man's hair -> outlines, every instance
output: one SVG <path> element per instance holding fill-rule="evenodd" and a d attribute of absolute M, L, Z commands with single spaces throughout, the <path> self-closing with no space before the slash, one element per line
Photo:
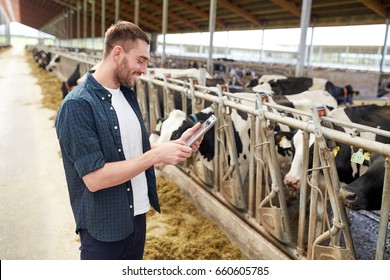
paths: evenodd
<path fill-rule="evenodd" d="M 148 37 L 144 31 L 138 26 L 133 23 L 127 21 L 123 21 L 119 20 L 118 23 L 111 25 L 108 29 L 105 34 L 104 47 L 104 52 L 103 57 L 105 57 L 111 52 L 113 48 L 117 45 L 121 46 L 126 52 L 135 47 L 138 39 L 145 41 L 149 46 L 150 42 Z"/>

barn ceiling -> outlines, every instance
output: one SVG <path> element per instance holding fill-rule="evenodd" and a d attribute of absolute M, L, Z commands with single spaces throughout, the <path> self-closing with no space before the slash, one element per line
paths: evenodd
<path fill-rule="evenodd" d="M 300 27 L 300 21 L 302 0 L 217 0 L 216 31 L 284 28 Z M 76 27 L 77 23 L 76 10 L 78 3 L 83 10 L 84 0 L 0 0 L 2 6 L 11 21 L 15 21 L 59 37 L 72 38 L 77 37 Z M 384 24 L 389 14 L 390 0 L 312 0 L 311 22 L 316 26 L 332 26 L 374 24 Z M 201 32 L 209 30 L 209 22 L 210 0 L 168 0 L 168 22 L 167 33 Z M 89 38 L 92 33 L 92 3 L 95 3 L 94 27 L 97 38 L 101 36 L 102 4 L 105 1 L 105 28 L 115 22 L 115 3 L 119 1 L 119 19 L 134 21 L 135 0 L 86 0 L 87 5 L 87 24 L 86 33 Z M 145 31 L 151 33 L 162 33 L 162 20 L 163 0 L 139 0 L 139 25 Z M 84 35 L 84 13 L 81 9 L 80 30 L 79 34 Z M 72 14 L 64 25 L 52 24 L 68 17 L 72 10 Z M 72 30 L 70 32 L 57 33 L 59 28 Z"/>

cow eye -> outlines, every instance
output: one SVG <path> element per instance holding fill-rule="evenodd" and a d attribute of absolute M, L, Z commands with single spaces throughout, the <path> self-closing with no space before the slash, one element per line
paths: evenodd
<path fill-rule="evenodd" d="M 175 140 L 180 138 L 181 135 L 179 131 L 177 130 L 173 132 L 171 138 L 171 140 Z"/>

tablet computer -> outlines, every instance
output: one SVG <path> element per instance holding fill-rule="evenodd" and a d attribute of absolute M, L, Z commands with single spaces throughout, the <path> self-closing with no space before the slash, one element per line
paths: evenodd
<path fill-rule="evenodd" d="M 185 140 L 186 144 L 185 145 L 190 147 L 206 133 L 209 129 L 213 127 L 218 119 L 217 118 L 213 113 L 205 122 L 204 121 L 201 125 L 196 131 Z"/>

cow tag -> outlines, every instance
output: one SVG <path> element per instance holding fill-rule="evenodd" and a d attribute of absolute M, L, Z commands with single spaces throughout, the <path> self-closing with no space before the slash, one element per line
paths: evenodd
<path fill-rule="evenodd" d="M 156 124 L 155 131 L 161 132 L 162 122 L 163 124 L 162 120 L 158 120 L 160 121 Z"/>
<path fill-rule="evenodd" d="M 280 147 L 284 149 L 290 148 L 292 147 L 291 142 L 292 141 L 290 141 L 285 137 L 287 136 L 283 136 L 280 141 L 279 144 Z"/>
<path fill-rule="evenodd" d="M 365 152 L 364 155 L 364 159 L 368 161 L 370 161 L 370 152 Z"/>
<path fill-rule="evenodd" d="M 353 162 L 361 165 L 362 164 L 363 164 L 365 158 L 364 157 L 363 153 L 363 149 L 359 149 L 356 153 L 353 154 L 351 158 L 351 162 Z"/>
<path fill-rule="evenodd" d="M 333 153 L 334 157 L 336 157 L 340 149 L 340 147 L 339 146 L 335 146 L 333 149 Z"/>

